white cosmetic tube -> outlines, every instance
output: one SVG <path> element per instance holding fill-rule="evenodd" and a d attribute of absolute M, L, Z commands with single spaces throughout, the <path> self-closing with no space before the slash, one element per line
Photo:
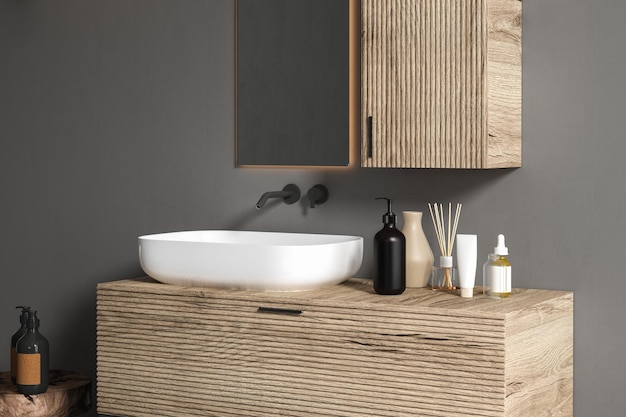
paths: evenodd
<path fill-rule="evenodd" d="M 473 297 L 473 290 L 475 285 L 475 281 L 477 261 L 477 235 L 473 234 L 456 234 L 456 243 L 457 245 L 456 252 L 459 280 L 461 291 L 461 297 L 469 298 Z"/>

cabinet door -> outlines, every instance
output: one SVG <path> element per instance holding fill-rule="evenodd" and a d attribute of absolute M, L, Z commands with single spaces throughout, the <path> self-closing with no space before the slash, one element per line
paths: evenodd
<path fill-rule="evenodd" d="M 521 2 L 517 0 L 362 0 L 362 91 L 362 167 L 461 168 L 493 168 L 521 166 Z"/>

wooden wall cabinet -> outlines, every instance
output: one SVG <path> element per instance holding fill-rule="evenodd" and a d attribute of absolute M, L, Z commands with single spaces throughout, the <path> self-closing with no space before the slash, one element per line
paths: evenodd
<path fill-rule="evenodd" d="M 361 166 L 368 167 L 442 168 L 500 168 L 521 166 L 521 26 L 522 0 L 361 0 Z"/>
<path fill-rule="evenodd" d="M 516 289 L 508 300 L 490 300 L 477 296 L 471 300 L 423 289 L 410 289 L 398 296 L 375 295 L 370 280 L 350 279 L 340 285 L 299 293 L 270 293 L 170 286 L 146 278 L 98 284 L 97 294 L 97 393 L 98 413 L 123 417 L 233 416 L 364 417 L 436 416 L 443 417 L 556 417 L 573 416 L 573 296 L 570 292 Z"/>

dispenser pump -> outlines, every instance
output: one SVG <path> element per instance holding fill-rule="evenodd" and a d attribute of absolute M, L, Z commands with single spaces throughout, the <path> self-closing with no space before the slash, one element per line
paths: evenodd
<path fill-rule="evenodd" d="M 387 202 L 388 208 L 388 212 L 382 216 L 383 224 L 388 225 L 390 224 L 395 225 L 397 217 L 392 211 L 392 200 L 388 198 L 383 197 L 379 197 L 375 199 L 378 200 L 386 200 Z"/>
<path fill-rule="evenodd" d="M 27 324 L 27 328 L 30 329 L 38 329 L 40 325 L 40 321 L 38 317 L 37 316 L 37 311 L 29 310 L 28 313 Z"/>
<path fill-rule="evenodd" d="M 14 308 L 21 308 L 22 310 L 20 317 L 20 322 L 22 325 L 26 325 L 28 318 L 28 312 L 30 311 L 31 307 L 29 306 L 17 306 Z"/>
<path fill-rule="evenodd" d="M 509 254 L 508 249 L 505 244 L 505 237 L 503 234 L 499 234 L 497 238 L 497 245 L 494 249 L 494 254 L 502 256 L 506 256 Z"/>

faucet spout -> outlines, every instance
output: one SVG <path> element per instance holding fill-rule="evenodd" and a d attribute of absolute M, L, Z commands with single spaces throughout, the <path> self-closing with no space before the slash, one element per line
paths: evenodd
<path fill-rule="evenodd" d="M 280 191 L 272 191 L 264 193 L 256 204 L 256 209 L 261 210 L 269 199 L 274 198 L 282 198 L 286 204 L 292 204 L 296 202 L 300 199 L 300 191 L 299 187 L 293 184 L 288 184 Z"/>
<path fill-rule="evenodd" d="M 287 198 L 289 197 L 293 194 L 287 191 L 272 191 L 270 192 L 265 192 L 261 197 L 257 203 L 256 206 L 257 210 L 261 210 L 269 199 L 272 198 Z"/>

